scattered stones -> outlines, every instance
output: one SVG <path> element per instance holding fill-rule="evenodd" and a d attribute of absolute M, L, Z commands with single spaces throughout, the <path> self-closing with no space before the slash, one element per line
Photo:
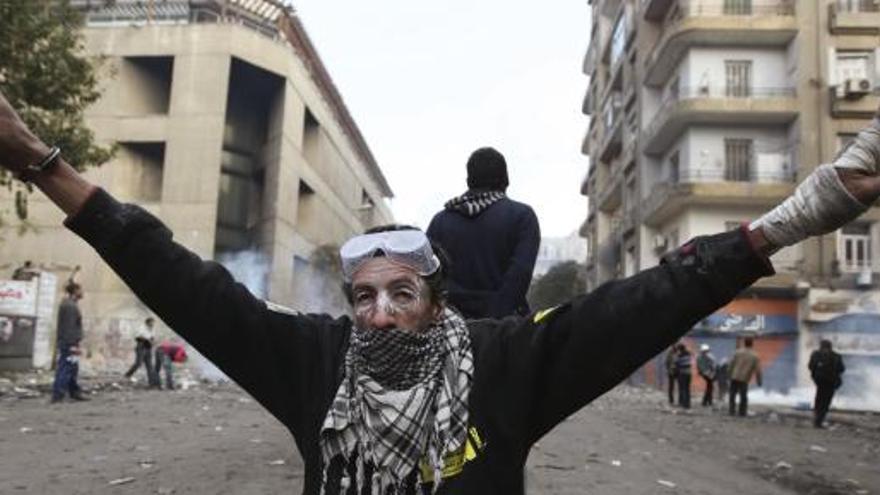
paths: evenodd
<path fill-rule="evenodd" d="M 286 464 L 285 460 L 281 459 L 277 459 L 268 462 L 268 465 L 273 466 L 282 466 Z"/>
<path fill-rule="evenodd" d="M 614 460 L 611 461 L 611 464 L 616 467 L 620 467 L 622 466 L 622 462 L 619 460 L 614 459 Z"/>
<path fill-rule="evenodd" d="M 676 488 L 676 484 L 670 481 L 659 479 L 658 478 L 657 483 L 667 488 Z"/>
<path fill-rule="evenodd" d="M 812 445 L 809 447 L 809 451 L 819 453 L 827 453 L 828 451 L 827 449 L 821 446 L 817 445 Z"/>
<path fill-rule="evenodd" d="M 792 465 L 784 461 L 780 461 L 774 466 L 774 470 L 780 471 L 781 470 L 788 471 L 786 470 L 790 470 L 794 467 Z"/>
<path fill-rule="evenodd" d="M 120 478 L 112 480 L 108 483 L 108 485 L 113 486 L 128 484 L 133 482 L 137 479 L 133 477 L 122 477 L 124 478 Z"/>

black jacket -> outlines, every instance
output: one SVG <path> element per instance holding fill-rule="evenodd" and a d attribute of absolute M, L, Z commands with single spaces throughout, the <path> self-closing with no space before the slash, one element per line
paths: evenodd
<path fill-rule="evenodd" d="M 625 280 L 611 282 L 554 310 L 527 317 L 468 321 L 476 367 L 469 401 L 470 423 L 481 439 L 480 451 L 456 474 L 444 479 L 438 493 L 445 495 L 512 495 L 524 493 L 523 470 L 531 446 L 554 426 L 620 382 L 650 358 L 669 346 L 701 319 L 723 305 L 759 277 L 773 273 L 768 261 L 755 253 L 741 230 L 698 239 L 670 255 L 662 265 Z M 219 264 L 203 260 L 173 241 L 171 233 L 161 222 L 137 206 L 119 204 L 100 189 L 66 225 L 88 242 L 156 314 L 231 377 L 289 429 L 305 462 L 305 494 L 319 494 L 322 470 L 319 442 L 320 428 L 338 386 L 352 323 L 347 317 L 280 312 L 253 296 Z"/>
<path fill-rule="evenodd" d="M 57 340 L 59 347 L 68 347 L 78 345 L 83 336 L 81 312 L 76 301 L 69 297 L 66 297 L 59 306 L 57 318 Z"/>
<path fill-rule="evenodd" d="M 540 231 L 537 218 L 531 207 L 505 197 L 497 201 L 475 217 L 469 217 L 457 211 L 443 210 L 435 215 L 426 232 L 429 238 L 440 245 L 453 261 L 449 273 L 449 301 L 468 318 L 499 318 L 514 314 L 528 314 L 526 294 L 530 284 L 540 242 Z"/>
<path fill-rule="evenodd" d="M 841 355 L 832 350 L 826 350 L 821 349 L 812 351 L 808 364 L 812 379 L 818 385 L 839 387 L 842 383 L 841 375 L 845 372 L 845 367 Z"/>

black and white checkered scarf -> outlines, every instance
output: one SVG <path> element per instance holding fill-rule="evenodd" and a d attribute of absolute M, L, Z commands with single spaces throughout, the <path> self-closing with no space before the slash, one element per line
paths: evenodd
<path fill-rule="evenodd" d="M 363 486 L 371 486 L 371 494 L 399 493 L 406 478 L 411 475 L 422 460 L 426 460 L 434 470 L 434 480 L 440 480 L 445 456 L 462 448 L 466 439 L 468 420 L 468 400 L 473 372 L 473 360 L 470 340 L 464 318 L 447 307 L 437 322 L 422 334 L 398 330 L 365 331 L 354 328 L 345 360 L 345 375 L 324 421 L 321 432 L 321 446 L 325 466 L 323 490 L 327 487 L 327 470 L 335 457 L 342 456 L 347 464 L 356 457 L 357 467 L 355 479 L 348 479 L 348 470 L 343 470 L 342 490 L 354 483 L 360 494 Z M 372 480 L 364 479 L 367 465 L 373 468 Z"/>
<path fill-rule="evenodd" d="M 502 198 L 507 197 L 505 193 L 501 191 L 477 191 L 471 190 L 446 202 L 444 206 L 446 210 L 456 211 L 471 218 L 477 216 L 490 206 Z"/>

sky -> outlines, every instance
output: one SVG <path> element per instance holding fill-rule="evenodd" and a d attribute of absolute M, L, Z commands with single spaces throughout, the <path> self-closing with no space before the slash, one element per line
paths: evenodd
<path fill-rule="evenodd" d="M 586 215 L 587 199 L 578 193 L 590 160 L 579 151 L 589 120 L 580 111 L 588 80 L 581 69 L 589 38 L 590 14 L 587 0 L 544 3 L 515 0 L 447 0 L 439 3 L 408 0 L 355 1 L 350 0 L 299 0 L 293 3 L 313 42 L 396 195 L 390 202 L 396 221 L 425 227 L 445 201 L 466 191 L 466 161 L 471 151 L 482 146 L 493 146 L 506 156 L 511 184 L 507 195 L 535 208 L 544 236 L 565 236 L 577 230 Z"/>

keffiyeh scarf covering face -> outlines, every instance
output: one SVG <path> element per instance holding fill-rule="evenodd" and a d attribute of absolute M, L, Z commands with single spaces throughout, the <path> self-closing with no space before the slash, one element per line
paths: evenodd
<path fill-rule="evenodd" d="M 469 191 L 464 194 L 456 197 L 446 202 L 444 206 L 446 210 L 456 211 L 468 217 L 476 217 L 490 206 L 502 198 L 507 197 L 505 193 L 501 191 Z"/>
<path fill-rule="evenodd" d="M 345 375 L 322 426 L 321 445 L 325 467 L 323 487 L 327 487 L 327 470 L 334 458 L 341 455 L 347 463 L 357 455 L 357 473 L 355 479 L 348 479 L 348 470 L 344 470 L 342 483 L 343 491 L 353 483 L 360 493 L 363 486 L 371 486 L 371 494 L 398 493 L 403 483 L 423 459 L 434 469 L 434 480 L 440 480 L 445 457 L 463 447 L 466 438 L 468 421 L 468 399 L 473 373 L 473 361 L 470 341 L 465 322 L 461 316 L 447 308 L 427 331 L 419 334 L 401 330 L 353 330 L 345 360 Z M 373 467 L 372 480 L 364 479 L 367 464 Z"/>

